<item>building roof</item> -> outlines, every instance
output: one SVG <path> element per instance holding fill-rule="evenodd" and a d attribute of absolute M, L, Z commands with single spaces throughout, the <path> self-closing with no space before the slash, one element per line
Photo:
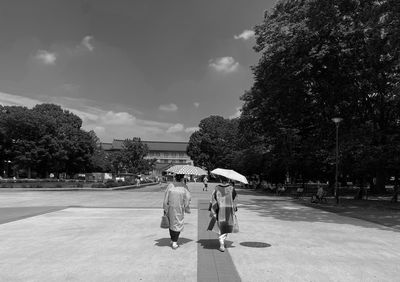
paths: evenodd
<path fill-rule="evenodd" d="M 178 163 L 180 164 L 174 163 L 156 163 L 154 167 L 155 170 L 164 171 L 168 169 L 173 166 L 178 165 L 182 165 L 191 164 L 189 163 Z"/>
<path fill-rule="evenodd" d="M 175 164 L 167 163 L 156 163 L 154 167 L 155 170 L 163 171 L 167 169 L 173 165 Z"/>
<path fill-rule="evenodd" d="M 182 152 L 186 152 L 187 146 L 188 146 L 188 142 L 177 142 L 157 141 L 141 141 L 148 146 L 149 150 L 150 151 L 169 151 Z M 124 140 L 120 140 L 114 139 L 112 143 L 101 143 L 101 147 L 105 150 L 121 150 Z"/>
<path fill-rule="evenodd" d="M 112 143 L 100 143 L 100 147 L 104 150 L 111 150 L 112 148 Z"/>
<path fill-rule="evenodd" d="M 171 151 L 186 152 L 187 146 L 188 146 L 188 142 L 171 142 L 151 141 L 143 141 L 148 147 L 150 151 Z"/>

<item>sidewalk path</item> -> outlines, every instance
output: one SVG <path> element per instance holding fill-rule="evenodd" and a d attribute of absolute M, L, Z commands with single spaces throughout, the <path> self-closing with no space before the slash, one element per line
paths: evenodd
<path fill-rule="evenodd" d="M 222 253 L 218 250 L 219 245 L 218 236 L 217 234 L 206 230 L 210 220 L 208 208 L 209 200 L 199 200 L 198 223 L 198 258 L 197 267 L 198 271 L 197 278 L 197 282 L 222 281 L 227 281 L 232 282 L 241 281 L 241 280 L 236 270 L 228 251 L 232 246 L 232 242 L 228 238 L 225 242 L 227 246 L 226 252 Z"/>
<path fill-rule="evenodd" d="M 192 214 L 187 215 L 185 227 L 180 240 L 182 246 L 174 251 L 169 246 L 168 231 L 159 228 L 163 187 L 156 187 L 122 191 L 64 192 L 0 192 L 0 281 L 205 281 L 205 277 L 216 274 L 218 280 L 207 281 L 232 281 L 232 276 L 223 276 L 227 273 L 237 273 L 241 281 L 398 281 L 400 276 L 400 234 L 399 230 L 370 222 L 301 205 L 286 197 L 271 197 L 245 190 L 239 190 L 239 209 L 238 214 L 240 233 L 229 235 L 227 252 L 221 253 L 211 248 L 216 240 L 216 234 L 203 232 L 206 213 L 204 206 L 211 193 L 212 187 L 206 193 L 200 183 L 190 183 L 193 200 Z M 210 261 L 210 254 L 215 255 L 214 261 Z"/>

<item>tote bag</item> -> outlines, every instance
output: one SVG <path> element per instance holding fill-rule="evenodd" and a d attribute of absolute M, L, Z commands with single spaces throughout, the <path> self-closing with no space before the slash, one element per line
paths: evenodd
<path fill-rule="evenodd" d="M 161 222 L 160 227 L 165 229 L 169 228 L 169 218 L 165 215 L 164 214 L 161 218 Z"/>
<path fill-rule="evenodd" d="M 233 218 L 233 224 L 234 222 L 233 231 L 231 232 L 235 233 L 238 233 L 239 232 L 239 228 L 238 221 L 236 215 L 234 215 Z"/>

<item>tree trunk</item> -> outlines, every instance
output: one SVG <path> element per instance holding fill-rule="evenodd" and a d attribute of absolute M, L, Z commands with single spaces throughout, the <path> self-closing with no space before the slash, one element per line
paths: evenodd
<path fill-rule="evenodd" d="M 378 170 L 376 176 L 376 182 L 374 186 L 372 187 L 371 188 L 371 193 L 376 194 L 383 193 L 385 192 L 385 188 L 386 176 L 384 171 L 382 170 Z"/>

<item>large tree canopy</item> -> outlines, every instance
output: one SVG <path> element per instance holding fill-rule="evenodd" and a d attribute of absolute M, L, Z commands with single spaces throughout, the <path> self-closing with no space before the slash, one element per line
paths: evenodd
<path fill-rule="evenodd" d="M 2 166 L 5 162 L 10 163 L 16 174 L 24 170 L 29 178 L 32 170 L 39 176 L 46 176 L 51 172 L 55 173 L 64 172 L 71 175 L 78 172 L 84 172 L 89 170 L 93 167 L 92 162 L 92 157 L 96 147 L 96 142 L 97 138 L 93 132 L 89 133 L 81 129 L 82 121 L 79 117 L 57 105 L 51 104 L 41 104 L 29 109 L 25 107 L 13 106 L 0 106 L 0 135 Z"/>
<path fill-rule="evenodd" d="M 190 138 L 187 153 L 193 160 L 196 165 L 204 167 L 210 170 L 212 170 L 217 167 L 226 168 L 232 167 L 235 152 L 237 145 L 237 139 L 238 121 L 235 119 L 232 120 L 224 118 L 220 116 L 211 116 L 200 121 L 199 130 L 193 133 Z"/>
<path fill-rule="evenodd" d="M 400 165 L 398 158 L 400 151 L 399 143 L 400 129 L 399 61 L 400 49 L 400 3 L 393 0 L 382 1 L 368 0 L 364 1 L 350 0 L 288 0 L 279 2 L 271 13 L 266 13 L 263 23 L 255 28 L 257 40 L 255 50 L 261 53 L 261 58 L 258 64 L 253 68 L 255 81 L 253 87 L 242 96 L 244 103 L 241 120 L 241 124 L 245 124 L 243 134 L 250 130 L 259 133 L 268 144 L 263 146 L 269 148 L 268 155 L 275 164 L 280 163 L 285 170 L 308 177 L 315 175 L 328 178 L 332 175 L 335 135 L 335 127 L 330 118 L 341 116 L 343 120 L 340 126 L 342 173 L 355 176 L 384 178 L 383 172 L 388 171 L 398 174 Z M 351 163 L 358 163 L 355 168 Z"/>
<path fill-rule="evenodd" d="M 146 173 L 152 170 L 155 164 L 156 159 L 146 159 L 149 150 L 147 145 L 142 142 L 140 138 L 136 137 L 124 140 L 123 145 L 121 151 L 111 153 L 110 157 L 111 161 L 112 170 L 116 173 L 136 173 L 134 174 Z"/>

